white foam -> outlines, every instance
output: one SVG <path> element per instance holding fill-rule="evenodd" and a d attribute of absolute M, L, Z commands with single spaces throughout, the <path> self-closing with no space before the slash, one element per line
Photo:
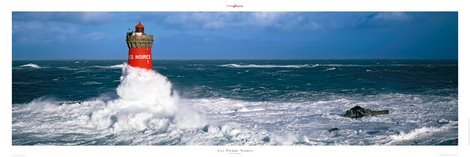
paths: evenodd
<path fill-rule="evenodd" d="M 408 132 L 406 132 L 400 131 L 400 133 L 396 135 L 390 135 L 387 140 L 391 140 L 386 144 L 398 144 L 402 143 L 406 144 L 410 144 L 410 140 L 413 144 L 413 141 L 421 141 L 419 142 L 425 141 L 426 138 L 432 139 L 433 135 L 435 135 L 442 136 L 438 134 L 442 134 L 443 133 L 449 136 L 446 132 L 447 132 L 451 129 L 457 127 L 457 122 L 452 121 L 448 124 L 438 127 L 423 127 L 414 129 Z M 450 135 L 450 137 L 454 137 L 456 136 Z"/>
<path fill-rule="evenodd" d="M 401 132 L 397 135 L 393 135 L 389 137 L 392 141 L 396 141 L 411 140 L 424 135 L 441 130 L 441 128 L 431 127 L 423 127 L 421 128 L 415 129 L 407 133 L 405 132 Z"/>
<path fill-rule="evenodd" d="M 48 97 L 41 97 L 25 105 L 13 104 L 13 134 L 18 135 L 26 133 L 35 135 L 12 142 L 17 145 L 26 139 L 40 140 L 44 137 L 53 138 L 71 137 L 75 140 L 57 144 L 78 144 L 89 141 L 107 145 L 127 143 L 134 144 L 218 145 L 327 145 L 332 144 L 349 145 L 394 144 L 408 143 L 402 141 L 417 141 L 411 144 L 434 144 L 425 140 L 431 139 L 440 140 L 457 135 L 457 123 L 453 116 L 445 117 L 456 113 L 457 101 L 454 97 L 447 98 L 438 96 L 399 94 L 388 94 L 364 96 L 325 96 L 318 100 L 294 101 L 250 101 L 225 98 L 202 98 L 180 99 L 167 78 L 153 71 L 132 68 L 125 65 L 117 91 L 117 95 L 103 95 L 98 98 L 76 102 L 67 102 Z M 342 116 L 346 110 L 356 105 L 376 110 L 389 109 L 391 114 L 381 116 L 353 119 Z M 330 128 L 339 128 L 338 133 L 328 133 Z"/>
<path fill-rule="evenodd" d="M 27 109 L 34 111 L 32 112 L 41 111 L 50 111 L 55 109 L 61 103 L 57 99 L 53 97 L 48 97 L 44 96 L 35 99 L 26 105 Z"/>
<path fill-rule="evenodd" d="M 114 133 L 144 131 L 142 130 L 166 131 L 171 128 L 174 129 L 195 129 L 204 126 L 206 123 L 204 115 L 193 110 L 191 106 L 180 101 L 178 94 L 172 88 L 172 84 L 168 81 L 166 77 L 159 74 L 154 71 L 145 70 L 131 67 L 124 64 L 123 69 L 123 74 L 120 79 L 120 84 L 116 90 L 117 96 L 111 97 L 104 95 L 94 99 L 76 102 L 72 101 L 60 101 L 52 97 L 40 97 L 26 104 L 21 104 L 13 109 L 19 122 L 14 124 L 14 128 L 20 128 L 26 132 L 49 132 L 50 136 L 55 135 L 59 135 L 64 132 L 73 132 L 79 130 L 85 130 L 80 133 L 88 132 L 93 133 L 103 133 L 110 132 Z"/>
<path fill-rule="evenodd" d="M 253 108 L 249 109 L 245 107 L 243 107 L 238 111 L 241 112 L 253 112 L 266 110 L 263 108 Z"/>
<path fill-rule="evenodd" d="M 166 77 L 159 74 L 153 71 L 130 67 L 131 66 L 123 65 L 123 76 L 121 76 L 121 82 L 117 89 L 118 99 L 107 102 L 106 107 L 101 110 L 93 112 L 90 120 L 98 129 L 106 129 L 111 128 L 116 131 L 124 131 L 143 130 L 148 128 L 161 129 L 156 127 L 168 126 L 169 120 L 174 118 L 177 128 L 193 128 L 202 127 L 205 123 L 203 116 L 195 112 L 188 106 L 180 103 L 179 97 L 176 92 L 172 90 L 172 84 L 168 81 Z"/>
<path fill-rule="evenodd" d="M 81 84 L 84 85 L 97 85 L 102 84 L 102 83 L 94 81 L 87 81 Z"/>
<path fill-rule="evenodd" d="M 77 68 L 65 67 L 56 67 L 63 70 L 77 70 Z"/>
<path fill-rule="evenodd" d="M 328 68 L 324 70 L 326 71 L 332 71 L 337 69 L 333 67 L 334 68 Z"/>
<path fill-rule="evenodd" d="M 290 133 L 286 133 L 288 134 L 282 136 L 276 135 L 272 137 L 273 143 L 277 145 L 294 145 L 294 144 L 299 142 L 300 141 L 299 138 L 294 135 Z"/>
<path fill-rule="evenodd" d="M 38 68 L 42 68 L 42 67 L 36 64 L 30 63 L 28 64 L 22 65 L 19 67 L 26 67 L 38 69 Z"/>
<path fill-rule="evenodd" d="M 103 66 L 91 66 L 96 68 L 111 69 L 120 69 L 126 67 L 124 66 L 128 66 L 124 64 L 115 64 L 117 65 Z"/>

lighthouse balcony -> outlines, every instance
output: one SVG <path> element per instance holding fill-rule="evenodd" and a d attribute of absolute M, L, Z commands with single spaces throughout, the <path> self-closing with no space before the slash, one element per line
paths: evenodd
<path fill-rule="evenodd" d="M 127 41 L 134 40 L 142 40 L 153 41 L 153 35 L 127 35 L 126 39 Z"/>
<path fill-rule="evenodd" d="M 127 35 L 126 39 L 128 47 L 131 48 L 151 48 L 154 40 L 152 35 L 143 35 L 139 36 L 131 35 Z"/>
<path fill-rule="evenodd" d="M 152 48 L 153 42 L 153 40 L 127 40 L 127 44 L 129 48 Z"/>

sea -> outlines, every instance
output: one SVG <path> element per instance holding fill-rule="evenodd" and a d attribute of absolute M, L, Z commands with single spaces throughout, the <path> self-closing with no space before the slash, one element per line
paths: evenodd
<path fill-rule="evenodd" d="M 458 145 L 458 60 L 153 60 L 153 70 L 145 70 L 128 66 L 125 60 L 93 60 L 31 61 L 23 60 L 12 62 L 12 145 L 199 145 L 216 146 L 225 145 L 242 146 L 305 145 L 309 146 L 326 145 Z M 355 106 L 359 106 L 373 110 L 389 110 L 389 114 L 356 118 L 344 117 L 345 112 Z"/>

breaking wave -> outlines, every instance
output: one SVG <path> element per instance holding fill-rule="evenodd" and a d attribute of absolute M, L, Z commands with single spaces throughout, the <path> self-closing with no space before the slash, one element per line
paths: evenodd
<path fill-rule="evenodd" d="M 332 71 L 337 69 L 333 67 L 334 68 L 328 68 L 323 71 Z"/>
<path fill-rule="evenodd" d="M 180 128 L 193 128 L 202 127 L 205 123 L 202 115 L 193 111 L 187 106 L 180 103 L 179 97 L 176 92 L 172 88 L 172 84 L 162 75 L 153 71 L 146 70 L 123 65 L 123 76 L 121 76 L 121 82 L 117 89 L 117 94 L 119 98 L 114 100 L 108 101 L 105 108 L 92 113 L 90 117 L 90 122 L 99 129 L 111 129 L 117 131 L 128 130 L 142 130 L 150 128 L 159 128 L 173 124 Z"/>
<path fill-rule="evenodd" d="M 86 134 L 105 133 L 119 133 L 144 131 L 148 130 L 153 131 L 165 131 L 169 129 L 194 129 L 203 127 L 206 124 L 204 114 L 195 111 L 189 106 L 180 101 L 178 94 L 172 89 L 172 85 L 165 77 L 154 71 L 145 70 L 123 65 L 123 74 L 120 79 L 120 84 L 116 90 L 116 95 L 103 95 L 93 100 L 81 101 L 62 101 L 45 97 L 38 98 L 29 103 L 23 105 L 24 107 L 14 108 L 14 112 L 19 114 L 17 118 L 22 120 L 33 119 L 13 124 L 13 128 L 21 128 L 22 132 L 46 132 L 54 129 L 50 136 L 67 134 L 73 132 Z"/>
<path fill-rule="evenodd" d="M 386 139 L 391 140 L 386 144 L 404 144 L 408 145 L 410 144 L 425 143 L 434 139 L 429 139 L 429 137 L 436 136 L 442 136 L 438 134 L 446 134 L 451 131 L 450 130 L 457 128 L 457 123 L 459 122 L 453 121 L 452 121 L 448 124 L 444 125 L 440 127 L 423 127 L 414 129 L 408 132 L 400 131 L 399 134 L 390 136 Z M 437 142 L 429 142 L 429 144 L 435 143 Z"/>
<path fill-rule="evenodd" d="M 103 66 L 91 66 L 96 68 L 111 69 L 120 69 L 125 67 L 127 65 L 123 64 L 115 64 L 117 65 Z"/>
<path fill-rule="evenodd" d="M 42 67 L 36 64 L 30 63 L 28 64 L 22 65 L 19 67 L 25 67 L 39 69 L 37 68 L 42 68 Z"/>

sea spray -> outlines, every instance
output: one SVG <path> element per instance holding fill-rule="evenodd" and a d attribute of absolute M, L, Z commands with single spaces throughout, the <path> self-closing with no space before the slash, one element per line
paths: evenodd
<path fill-rule="evenodd" d="M 111 129 L 114 131 L 139 131 L 147 129 L 165 129 L 170 125 L 174 125 L 180 129 L 197 128 L 205 125 L 204 116 L 194 111 L 187 104 L 182 104 L 177 93 L 172 89 L 172 85 L 166 77 L 156 72 L 138 68 L 134 68 L 124 64 L 123 68 L 123 74 L 120 79 L 121 82 L 116 91 L 119 98 L 107 102 L 105 108 L 101 110 L 93 112 L 91 116 L 90 121 L 97 129 Z"/>

